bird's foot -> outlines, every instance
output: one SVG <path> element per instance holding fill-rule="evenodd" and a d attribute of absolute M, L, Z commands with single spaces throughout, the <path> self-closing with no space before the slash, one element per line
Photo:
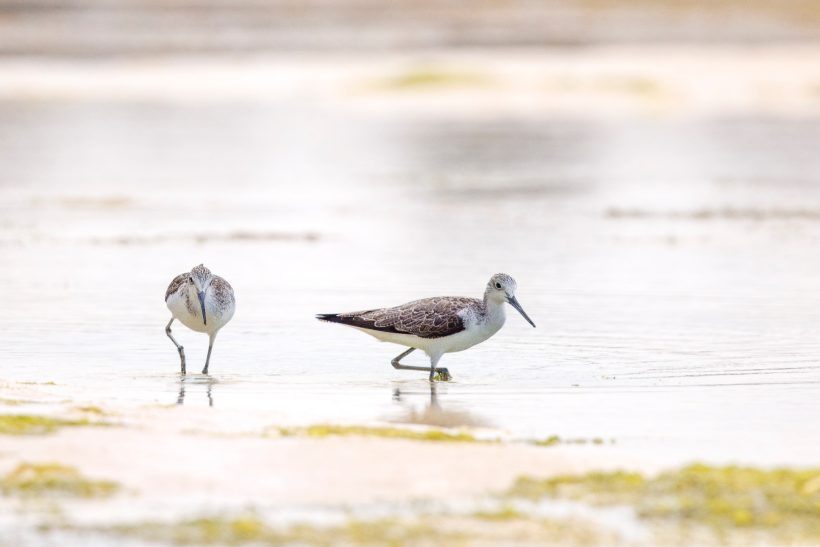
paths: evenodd
<path fill-rule="evenodd" d="M 444 381 L 448 381 L 452 379 L 452 377 L 449 372 L 447 368 L 435 368 L 435 374 L 432 378 L 432 380 Z"/>
<path fill-rule="evenodd" d="M 203 368 L 202 373 L 204 375 L 208 375 L 208 368 L 207 366 Z"/>

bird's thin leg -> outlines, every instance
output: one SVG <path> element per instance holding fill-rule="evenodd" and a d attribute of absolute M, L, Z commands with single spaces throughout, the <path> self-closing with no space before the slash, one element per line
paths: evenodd
<path fill-rule="evenodd" d="M 209 345 L 205 365 L 201 373 L 207 375 L 208 373 L 209 362 L 215 337 L 215 335 L 211 335 L 209 339 Z"/>
<path fill-rule="evenodd" d="M 426 367 L 404 365 L 400 364 L 400 360 L 414 351 L 417 348 L 410 348 L 391 360 L 391 365 L 396 369 L 409 370 L 413 370 L 426 371 L 429 369 Z"/>
<path fill-rule="evenodd" d="M 409 349 L 391 360 L 391 364 L 395 369 L 408 370 L 428 371 L 433 371 L 436 373 L 440 373 L 444 379 L 449 379 L 449 371 L 445 368 L 436 368 L 434 363 L 431 362 L 431 367 L 413 366 L 400 364 L 400 360 L 408 355 L 417 348 L 409 348 Z M 431 380 L 434 373 L 431 372 Z"/>
<path fill-rule="evenodd" d="M 173 316 L 167 325 L 165 330 L 166 334 L 176 347 L 179 353 L 181 361 L 181 372 L 183 375 L 186 374 L 186 364 L 184 350 L 183 346 L 178 343 L 177 342 L 172 335 L 171 330 L 171 325 L 174 320 Z"/>

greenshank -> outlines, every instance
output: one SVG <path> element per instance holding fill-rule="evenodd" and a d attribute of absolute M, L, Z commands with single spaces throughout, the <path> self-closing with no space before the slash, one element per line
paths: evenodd
<path fill-rule="evenodd" d="M 167 288 L 165 298 L 166 304 L 172 315 L 171 319 L 164 330 L 178 350 L 181 362 L 181 373 L 186 374 L 186 363 L 184 349 L 173 337 L 171 331 L 171 325 L 175 318 L 192 330 L 209 334 L 209 343 L 206 361 L 202 374 L 207 374 L 214 340 L 219 330 L 229 322 L 235 311 L 235 300 L 233 290 L 229 283 L 221 277 L 212 274 L 204 265 L 200 264 L 187 273 L 183 273 L 175 277 Z"/>
<path fill-rule="evenodd" d="M 517 285 L 515 280 L 507 274 L 500 273 L 492 276 L 487 285 L 482 299 L 462 297 L 436 297 L 414 301 L 396 307 L 376 309 L 347 313 L 321 314 L 316 316 L 319 320 L 351 326 L 382 341 L 399 344 L 410 348 L 390 361 L 395 369 L 428 371 L 431 382 L 436 375 L 445 380 L 450 379 L 449 370 L 436 366 L 443 354 L 465 350 L 491 337 L 504 325 L 506 317 L 504 304 L 508 303 L 514 308 L 534 327 L 536 326 L 524 311 L 515 296 Z M 400 360 L 416 349 L 422 349 L 430 358 L 430 367 L 410 366 L 401 364 Z"/>

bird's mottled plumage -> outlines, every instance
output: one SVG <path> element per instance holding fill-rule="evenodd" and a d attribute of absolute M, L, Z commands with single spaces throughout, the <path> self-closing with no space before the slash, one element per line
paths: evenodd
<path fill-rule="evenodd" d="M 444 353 L 461 351 L 489 338 L 503 326 L 505 319 L 503 303 L 510 303 L 531 323 L 513 295 L 517 286 L 515 280 L 505 274 L 496 274 L 489 280 L 483 299 L 460 297 L 437 297 L 418 300 L 394 307 L 335 314 L 318 314 L 317 318 L 324 321 L 338 323 L 357 328 L 381 340 L 409 346 L 410 350 L 393 360 L 393 367 L 400 368 L 421 369 L 398 364 L 401 358 L 414 349 L 422 349 L 431 357 L 430 373 L 437 370 L 447 375 L 446 369 L 436 369 L 435 365 Z"/>
<path fill-rule="evenodd" d="M 236 304 L 232 287 L 224 278 L 214 275 L 202 265 L 198 265 L 189 273 L 182 273 L 175 277 L 169 285 L 166 291 L 165 298 L 166 304 L 172 295 L 177 295 L 182 298 L 189 313 L 197 316 L 199 303 L 191 295 L 190 289 L 196 290 L 192 280 L 195 275 L 198 281 L 204 281 L 210 278 L 209 288 L 212 295 L 212 312 L 221 315 Z"/>
<path fill-rule="evenodd" d="M 177 319 L 192 330 L 209 334 L 210 339 L 208 356 L 203 373 L 207 373 L 211 349 L 217 332 L 232 318 L 235 310 L 235 299 L 232 287 L 226 280 L 211 273 L 204 265 L 200 264 L 187 273 L 178 274 L 170 283 L 165 294 L 166 304 L 173 316 L 166 329 L 166 333 L 176 346 L 180 354 L 182 372 L 185 373 L 185 361 L 183 348 L 176 342 L 171 334 L 170 326 L 174 319 Z"/>
<path fill-rule="evenodd" d="M 166 291 L 165 296 L 165 301 L 167 302 L 170 296 L 178 291 L 183 284 L 187 282 L 190 273 L 182 273 L 175 277 L 169 285 Z"/>
<path fill-rule="evenodd" d="M 464 318 L 459 314 L 466 309 L 472 309 L 479 314 L 484 314 L 483 302 L 477 299 L 462 297 L 434 297 L 414 301 L 395 307 L 337 314 L 325 314 L 318 317 L 323 320 L 361 328 L 396 334 L 409 334 L 425 338 L 438 338 L 458 333 L 465 329 Z"/>

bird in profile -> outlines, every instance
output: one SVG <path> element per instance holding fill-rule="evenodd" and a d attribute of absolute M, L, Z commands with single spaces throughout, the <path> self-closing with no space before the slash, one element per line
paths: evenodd
<path fill-rule="evenodd" d="M 410 302 L 396 307 L 376 309 L 346 313 L 320 314 L 316 316 L 319 320 L 351 326 L 382 341 L 399 344 L 410 348 L 390 361 L 395 369 L 428 371 L 431 382 L 437 375 L 444 380 L 450 379 L 449 370 L 436 366 L 444 353 L 463 351 L 488 339 L 504 325 L 506 317 L 504 303 L 510 304 L 534 327 L 536 326 L 526 314 L 516 298 L 517 283 L 510 275 L 500 273 L 492 276 L 485 289 L 483 299 L 460 297 L 435 297 Z M 430 358 L 430 367 L 402 365 L 400 361 L 416 349 L 422 349 Z"/>
<path fill-rule="evenodd" d="M 204 265 L 200 264 L 188 272 L 177 275 L 168 286 L 165 296 L 166 305 L 173 315 L 165 330 L 167 335 L 177 348 L 181 362 L 181 373 L 186 375 L 186 363 L 184 349 L 174 338 L 171 331 L 172 322 L 176 319 L 192 330 L 209 334 L 209 343 L 207 357 L 202 373 L 207 375 L 213 344 L 218 331 L 230 321 L 235 311 L 235 297 L 231 285 L 223 278 L 212 274 Z"/>

